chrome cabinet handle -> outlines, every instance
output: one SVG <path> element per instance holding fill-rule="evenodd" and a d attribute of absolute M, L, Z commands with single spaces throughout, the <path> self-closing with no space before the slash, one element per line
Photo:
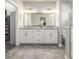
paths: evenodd
<path fill-rule="evenodd" d="M 39 35 L 41 34 L 36 34 Z"/>
<path fill-rule="evenodd" d="M 36 41 L 41 41 L 39 39 Z"/>
<path fill-rule="evenodd" d="M 50 36 L 52 36 L 52 33 L 50 33 Z"/>
<path fill-rule="evenodd" d="M 25 33 L 25 37 L 26 36 L 29 34 Z"/>

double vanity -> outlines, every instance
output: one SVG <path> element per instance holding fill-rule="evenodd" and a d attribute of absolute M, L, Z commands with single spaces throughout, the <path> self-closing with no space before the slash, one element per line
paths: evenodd
<path fill-rule="evenodd" d="M 47 26 L 49 27 L 22 27 L 18 30 L 20 31 L 19 34 L 20 32 L 19 36 L 20 40 L 19 39 L 20 42 L 18 43 L 23 44 L 58 44 L 58 29 L 55 27 L 51 27 Z"/>
<path fill-rule="evenodd" d="M 19 43 L 22 44 L 58 44 L 58 28 L 56 27 L 56 23 L 55 14 L 53 13 L 25 13 L 24 16 L 24 23 L 23 21 L 24 25 L 24 26 L 19 28 Z"/>

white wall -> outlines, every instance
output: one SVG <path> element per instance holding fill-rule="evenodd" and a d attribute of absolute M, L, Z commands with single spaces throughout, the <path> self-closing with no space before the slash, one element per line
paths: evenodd
<path fill-rule="evenodd" d="M 69 26 L 70 20 L 70 7 L 69 2 L 62 2 L 61 5 L 61 25 L 64 26 Z"/>
<path fill-rule="evenodd" d="M 56 2 L 46 1 L 48 2 L 24 2 L 24 5 L 25 9 L 30 8 L 38 9 L 42 9 L 46 8 L 55 9 L 56 7 Z"/>
<path fill-rule="evenodd" d="M 72 42 L 71 36 L 72 34 L 71 34 L 71 30 L 72 30 L 71 24 L 72 25 L 72 17 L 71 17 L 72 13 L 71 12 L 72 12 L 72 7 L 70 6 L 70 3 L 72 3 L 72 2 L 68 2 L 68 1 L 64 2 L 61 3 L 61 30 L 62 30 L 62 34 L 64 34 L 64 37 L 65 37 L 65 43 L 66 43 L 66 46 L 65 46 L 65 52 L 67 57 L 70 57 L 71 55 L 70 55 L 71 54 L 71 42 Z M 71 9 L 70 9 L 71 8 Z"/>
<path fill-rule="evenodd" d="M 12 0 L 13 2 L 17 4 L 18 8 L 18 24 L 19 28 L 21 26 L 23 26 L 23 17 L 24 9 L 23 4 L 21 0 Z"/>

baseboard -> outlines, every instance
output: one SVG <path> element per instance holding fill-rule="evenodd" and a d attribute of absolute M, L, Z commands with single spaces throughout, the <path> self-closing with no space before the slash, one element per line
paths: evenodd
<path fill-rule="evenodd" d="M 68 57 L 65 53 L 64 59 L 70 59 L 72 58 Z"/>
<path fill-rule="evenodd" d="M 67 55 L 65 53 L 64 58 L 64 59 L 68 59 Z"/>
<path fill-rule="evenodd" d="M 19 46 L 21 44 L 17 43 L 16 42 L 16 46 Z"/>
<path fill-rule="evenodd" d="M 59 47 L 62 47 L 62 44 L 58 44 Z"/>

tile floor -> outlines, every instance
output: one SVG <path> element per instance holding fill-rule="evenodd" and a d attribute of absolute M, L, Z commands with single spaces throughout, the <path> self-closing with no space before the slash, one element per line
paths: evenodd
<path fill-rule="evenodd" d="M 64 49 L 63 48 L 59 48 L 55 46 L 49 45 L 25 45 L 23 46 L 18 46 L 10 50 L 9 49 L 7 53 L 6 51 L 6 55 L 5 58 L 8 59 L 64 59 Z"/>

